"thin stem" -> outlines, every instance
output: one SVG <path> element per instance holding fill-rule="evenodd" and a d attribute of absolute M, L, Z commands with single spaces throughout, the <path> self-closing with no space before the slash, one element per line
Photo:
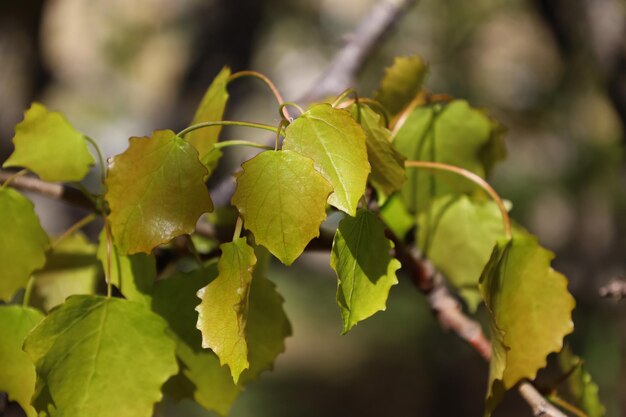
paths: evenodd
<path fill-rule="evenodd" d="M 251 77 L 256 78 L 264 82 L 270 89 L 281 107 L 281 110 L 284 116 L 287 120 L 291 119 L 290 115 L 287 109 L 283 107 L 284 101 L 279 91 L 275 85 L 268 77 L 261 73 L 256 71 L 249 71 L 242 71 L 232 74 L 229 79 L 229 82 L 233 81 L 239 78 L 247 77 Z"/>
<path fill-rule="evenodd" d="M 564 400 L 555 393 L 547 396 L 546 398 L 551 402 L 561 408 L 573 414 L 578 417 L 588 417 L 588 414 L 568 402 Z"/>
<path fill-rule="evenodd" d="M 0 189 L 4 189 L 9 186 L 11 182 L 15 179 L 20 177 L 28 173 L 28 169 L 22 169 L 9 177 L 5 180 Z"/>
<path fill-rule="evenodd" d="M 294 102 L 285 102 L 280 105 L 279 109 L 279 113 L 284 117 L 282 118 L 286 120 L 291 123 L 292 119 L 291 118 L 287 119 L 284 118 L 285 112 L 284 114 L 285 107 L 289 107 L 290 106 L 296 108 L 300 113 L 301 116 L 304 112 L 303 108 L 296 103 Z"/>
<path fill-rule="evenodd" d="M 371 107 L 375 107 L 385 120 L 385 126 L 389 128 L 391 117 L 384 105 L 378 101 L 373 99 L 367 98 L 358 98 L 356 99 L 351 99 L 344 102 L 338 108 L 345 108 L 351 104 L 356 103 L 360 104 L 361 103 L 369 105 Z"/>
<path fill-rule="evenodd" d="M 239 126 L 248 127 L 271 131 L 272 132 L 276 132 L 277 129 L 273 126 L 265 124 L 252 122 L 238 121 L 210 121 L 196 124 L 188 127 L 178 133 L 178 136 L 183 137 L 188 133 L 202 128 L 214 126 Z"/>
<path fill-rule="evenodd" d="M 25 291 L 22 302 L 22 307 L 27 307 L 29 304 L 33 288 L 34 288 L 35 278 L 32 274 L 29 278 Z"/>
<path fill-rule="evenodd" d="M 274 147 L 264 145 L 249 141 L 243 140 L 228 140 L 226 141 L 222 141 L 214 144 L 214 149 L 219 149 L 232 146 L 247 146 L 270 150 Z"/>
<path fill-rule="evenodd" d="M 275 138 L 275 143 L 274 150 L 278 152 L 280 137 L 283 127 L 289 123 L 283 119 L 282 119 L 278 126 Z"/>
<path fill-rule="evenodd" d="M 485 191 L 494 201 L 498 206 L 500 210 L 503 222 L 505 235 L 509 240 L 512 237 L 511 224 L 510 218 L 503 201 L 497 193 L 484 179 L 470 171 L 465 169 L 444 163 L 424 161 L 406 161 L 405 166 L 410 168 L 425 169 L 430 170 L 451 172 L 464 177 L 473 182 Z"/>
<path fill-rule="evenodd" d="M 101 183 L 104 184 L 106 176 L 106 168 L 104 155 L 99 145 L 95 140 L 88 136 L 85 136 L 86 140 L 92 145 L 96 152 L 99 160 L 99 166 L 101 179 Z"/>
<path fill-rule="evenodd" d="M 112 247 L 111 243 L 112 239 L 110 225 L 108 220 L 105 216 L 104 221 L 104 226 L 106 238 L 106 259 L 105 280 L 107 284 L 107 298 L 111 298 L 112 294 L 111 269 L 111 253 Z"/>
<path fill-rule="evenodd" d="M 357 92 L 354 88 L 350 87 L 351 88 L 348 88 L 338 95 L 334 102 L 332 103 L 332 107 L 337 107 L 345 98 L 351 94 L 355 94 L 355 100 L 358 100 Z"/>
<path fill-rule="evenodd" d="M 51 245 L 52 250 L 57 247 L 59 243 L 76 231 L 95 220 L 97 217 L 97 213 L 91 213 L 84 217 L 71 226 L 62 234 L 56 239 L 55 239 Z"/>
<path fill-rule="evenodd" d="M 243 223 L 243 219 L 240 217 L 242 216 L 238 216 L 236 223 L 234 232 L 233 237 L 233 241 L 240 237 L 242 229 Z"/>
<path fill-rule="evenodd" d="M 416 107 L 425 103 L 426 101 L 426 96 L 422 91 L 400 112 L 391 123 L 390 128 L 392 131 L 391 139 L 395 138 L 397 133 L 404 124 L 410 115 Z"/>

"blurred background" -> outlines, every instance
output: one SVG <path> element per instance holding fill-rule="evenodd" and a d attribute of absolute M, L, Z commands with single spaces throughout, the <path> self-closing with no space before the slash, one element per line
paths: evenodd
<path fill-rule="evenodd" d="M 626 274 L 626 174 L 624 152 L 626 125 L 626 0 L 421 0 L 407 13 L 369 59 L 358 84 L 360 96 L 371 94 L 385 68 L 396 55 L 420 54 L 431 64 L 427 90 L 467 99 L 475 106 L 485 108 L 507 127 L 508 160 L 495 169 L 492 181 L 499 192 L 514 203 L 512 215 L 558 255 L 553 265 L 570 277 L 570 289 L 578 300 L 575 315 L 576 333 L 568 338 L 575 352 L 584 357 L 586 366 L 600 387 L 600 395 L 611 417 L 626 415 L 626 304 L 600 297 L 598 288 Z M 128 137 L 147 135 L 155 129 L 186 127 L 209 82 L 225 64 L 235 70 L 252 69 L 270 76 L 287 100 L 296 100 L 313 87 L 316 79 L 377 0 L 87 0 L 3 0 L 0 4 L 0 162 L 12 151 L 13 128 L 34 99 L 64 113 L 78 129 L 99 141 L 109 157 L 126 149 Z M 405 280 L 392 289 L 387 311 L 374 316 L 342 338 L 339 311 L 335 304 L 336 277 L 328 265 L 328 254 L 316 253 L 304 257 L 290 269 L 274 264 L 271 276 L 284 296 L 294 332 L 273 371 L 248 387 L 233 407 L 231 416 L 481 416 L 488 368 L 470 348 L 438 327 L 421 295 Z M 227 118 L 276 124 L 280 120 L 273 99 L 257 80 L 241 80 L 233 83 Z M 60 234 L 82 214 L 62 204 L 35 197 L 38 212 L 49 234 Z M 158 416 L 211 416 L 192 403 L 176 404 L 167 399 L 155 410 Z M 513 392 L 495 415 L 532 416 L 528 407 Z M 230 150 L 215 177 L 228 179 L 243 157 Z M 223 137 L 256 140 L 254 131 L 226 129 Z M 85 182 L 95 189 L 98 181 L 95 174 Z M 543 378 L 549 387 L 552 376 Z"/>

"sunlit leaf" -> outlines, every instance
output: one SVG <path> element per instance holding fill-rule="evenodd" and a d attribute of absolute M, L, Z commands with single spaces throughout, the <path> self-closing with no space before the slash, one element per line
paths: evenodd
<path fill-rule="evenodd" d="M 245 238 L 239 238 L 231 242 L 220 245 L 222 254 L 218 262 L 218 277 L 198 292 L 198 296 L 202 301 L 196 309 L 199 313 L 197 325 L 202 334 L 202 346 L 213 350 L 219 358 L 221 364 L 229 366 L 233 380 L 237 383 L 242 372 L 249 367 L 248 354 L 248 346 L 245 333 L 249 307 L 249 296 L 252 277 L 252 269 L 256 263 L 256 259 L 253 249 L 247 245 Z"/>
<path fill-rule="evenodd" d="M 428 71 L 428 67 L 419 56 L 400 56 L 395 58 L 393 65 L 385 69 L 385 74 L 375 95 L 375 99 L 381 103 L 393 114 L 399 113 L 405 106 L 409 104 L 421 89 L 424 80 Z"/>
<path fill-rule="evenodd" d="M 37 413 L 31 406 L 31 398 L 35 390 L 35 367 L 26 353 L 22 351 L 23 340 L 33 327 L 43 319 L 43 315 L 37 310 L 31 308 L 12 305 L 0 306 L 0 329 L 2 329 L 2 336 L 0 340 L 0 385 L 0 392 L 7 393 L 9 400 L 17 402 L 25 411 L 28 417 L 36 417 Z"/>
<path fill-rule="evenodd" d="M 416 225 L 416 217 L 409 212 L 404 202 L 399 194 L 394 194 L 391 198 L 387 199 L 385 203 L 380 210 L 380 215 L 382 219 L 389 228 L 398 238 L 403 239 L 405 238 L 407 233 Z"/>
<path fill-rule="evenodd" d="M 503 153 L 498 153 L 493 149 L 501 149 L 501 135 L 493 131 L 495 124 L 484 113 L 469 106 L 467 102 L 462 100 L 456 100 L 446 104 L 439 103 L 416 108 L 409 116 L 394 138 L 394 145 L 407 159 L 440 162 L 464 168 L 484 178 L 498 157 L 503 157 Z M 452 193 L 466 193 L 475 190 L 475 185 L 462 177 L 452 174 L 436 174 L 423 170 L 411 169 L 406 173 L 408 179 L 403 188 L 403 196 L 409 209 L 415 212 L 426 207 L 432 198 Z"/>
<path fill-rule="evenodd" d="M 188 273 L 179 273 L 167 279 L 161 280 L 156 283 L 152 298 L 152 309 L 167 321 L 173 337 L 177 344 L 176 353 L 183 366 L 181 372 L 190 383 L 185 385 L 178 379 L 173 381 L 176 385 L 177 396 L 191 398 L 207 409 L 215 411 L 222 415 L 227 414 L 240 389 L 233 381 L 228 368 L 221 366 L 218 358 L 211 350 L 202 348 L 202 339 L 200 331 L 196 327 L 198 313 L 194 310 L 198 300 L 196 293 L 216 278 L 218 274 L 216 262 L 212 262 L 204 268 Z"/>
<path fill-rule="evenodd" d="M 229 97 L 227 90 L 227 85 L 231 72 L 228 67 L 224 67 L 215 78 L 207 90 L 196 112 L 192 121 L 192 125 L 204 122 L 217 121 L 222 120 L 226 104 Z M 218 140 L 219 135 L 221 131 L 222 126 L 212 126 L 195 130 L 189 133 L 185 136 L 186 140 L 190 143 L 197 149 L 200 159 L 205 165 L 214 167 L 221 155 L 221 151 L 212 152 L 213 146 Z"/>
<path fill-rule="evenodd" d="M 82 233 L 78 232 L 64 238 L 54 249 L 49 252 L 44 269 L 34 274 L 35 287 L 32 296 L 32 305 L 41 305 L 46 311 L 64 302 L 67 297 L 78 294 L 95 294 L 98 280 L 101 276 L 101 268 L 96 257 L 96 246 L 89 241 Z"/>
<path fill-rule="evenodd" d="M 349 110 L 353 116 L 360 124 L 366 134 L 366 144 L 368 157 L 371 167 L 371 172 L 368 179 L 378 192 L 379 201 L 381 201 L 396 191 L 400 190 L 406 179 L 404 164 L 406 158 L 393 147 L 390 141 L 391 132 L 383 125 L 380 115 L 367 106 L 363 105 L 351 105 Z"/>
<path fill-rule="evenodd" d="M 559 353 L 558 360 L 562 372 L 568 375 L 567 382 L 568 389 L 576 404 L 586 413 L 588 417 L 603 417 L 606 413 L 606 409 L 599 399 L 599 388 L 583 365 L 583 360 L 574 354 L 568 346 L 565 346 L 563 350 Z"/>
<path fill-rule="evenodd" d="M 237 178 L 237 186 L 232 202 L 238 209 L 244 220 L 244 226 L 253 233 L 257 243 L 264 246 L 285 264 L 289 265 L 301 254 L 310 240 L 319 235 L 319 228 L 326 215 L 325 210 L 327 198 L 331 191 L 330 185 L 314 168 L 311 160 L 291 151 L 265 151 L 242 165 L 243 171 Z"/>
<path fill-rule="evenodd" d="M 417 239 L 418 245 L 423 251 L 424 256 L 433 262 L 437 269 L 442 272 L 467 303 L 469 310 L 473 312 L 482 300 L 477 286 L 482 272 L 490 257 L 494 246 L 498 239 L 504 236 L 504 229 L 500 211 L 496 204 L 491 201 L 474 201 L 466 196 L 446 196 L 434 200 L 430 208 L 418 216 L 418 228 Z"/>
<path fill-rule="evenodd" d="M 68 298 L 66 302 L 52 311 L 26 338 L 24 349 L 35 364 L 37 372 L 36 390 L 33 402 L 38 411 L 52 416 L 75 417 L 118 417 L 122 416 L 151 417 L 154 403 L 161 399 L 161 386 L 178 368 L 175 356 L 175 344 L 166 334 L 166 322 L 157 315 L 138 303 L 118 298 L 79 295 Z"/>
<path fill-rule="evenodd" d="M 154 132 L 151 138 L 145 137 L 135 137 L 130 139 L 130 146 L 125 152 L 111 159 L 109 165 L 109 172 L 106 182 L 107 189 L 106 198 L 111 210 L 110 219 L 114 240 L 122 255 L 140 252 L 150 253 L 154 247 L 168 242 L 176 236 L 192 233 L 201 214 L 212 210 L 213 206 L 203 179 L 207 171 L 198 159 L 198 155 L 194 148 L 169 130 Z"/>
<path fill-rule="evenodd" d="M 571 317 L 575 302 L 567 289 L 567 279 L 549 266 L 554 255 L 540 246 L 534 237 L 515 237 L 510 240 L 499 240 L 480 280 L 480 289 L 491 316 L 491 323 L 493 352 L 490 369 L 487 403 L 487 412 L 490 413 L 500 401 L 504 391 L 510 389 L 523 379 L 534 379 L 538 370 L 545 366 L 547 355 L 561 350 L 564 336 L 573 331 L 573 323 Z"/>
<path fill-rule="evenodd" d="M 49 243 L 48 237 L 41 227 L 32 203 L 18 192 L 10 188 L 0 188 L 0 265 L 0 299 L 9 302 L 17 290 L 25 287 L 32 272 L 44 266 L 46 260 L 45 253 Z"/>
<path fill-rule="evenodd" d="M 355 218 L 347 216 L 340 222 L 333 243 L 331 255 L 331 266 L 336 272 L 338 279 L 337 301 L 340 307 L 343 320 L 343 328 L 342 333 L 344 334 L 360 321 L 386 309 L 386 303 L 390 287 L 398 283 L 396 272 L 401 266 L 398 260 L 391 257 L 389 253 L 393 247 L 393 243 L 385 237 L 383 225 L 372 212 L 360 208 Z"/>
<path fill-rule="evenodd" d="M 366 183 L 370 171 L 370 167 L 367 157 L 366 140 L 364 131 L 354 120 L 346 110 L 334 108 L 328 104 L 317 104 L 310 108 L 287 127 L 282 149 L 294 151 L 313 160 L 315 167 L 332 185 L 333 191 L 328 200 L 331 205 L 351 215 L 355 215 L 359 199 L 364 194 Z"/>
<path fill-rule="evenodd" d="M 110 249 L 110 275 L 111 283 L 116 286 L 125 297 L 130 300 L 145 303 L 150 303 L 150 297 L 156 276 L 156 260 L 153 254 L 149 254 L 139 253 L 131 255 L 124 255 L 119 252 L 114 242 L 111 242 Z M 103 229 L 100 234 L 97 252 L 97 258 L 101 263 L 103 270 L 107 271 L 107 243 L 105 230 Z"/>
<path fill-rule="evenodd" d="M 24 167 L 34 172 L 46 181 L 79 181 L 83 179 L 95 161 L 89 151 L 85 137 L 72 126 L 61 113 L 48 111 L 42 104 L 35 103 L 26 111 L 24 120 L 15 127 L 15 135 L 13 139 L 15 149 L 8 160 L 4 162 L 3 167 Z"/>

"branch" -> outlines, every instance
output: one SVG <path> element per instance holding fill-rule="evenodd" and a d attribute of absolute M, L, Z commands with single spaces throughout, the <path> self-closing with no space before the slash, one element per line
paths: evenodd
<path fill-rule="evenodd" d="M 15 177 L 11 182 L 10 186 L 20 190 L 33 192 L 53 199 L 62 201 L 74 206 L 89 210 L 96 210 L 96 208 L 90 199 L 83 194 L 80 190 L 61 184 L 46 182 L 34 177 L 27 176 Z M 0 170 L 0 182 L 3 183 L 9 179 L 14 173 L 4 170 Z"/>
<path fill-rule="evenodd" d="M 334 57 L 328 67 L 301 101 L 308 102 L 316 101 L 331 95 L 335 95 L 355 85 L 357 76 L 376 47 L 384 37 L 396 24 L 405 12 L 416 3 L 416 0 L 381 0 L 360 23 L 353 33 L 349 35 L 347 43 Z"/>

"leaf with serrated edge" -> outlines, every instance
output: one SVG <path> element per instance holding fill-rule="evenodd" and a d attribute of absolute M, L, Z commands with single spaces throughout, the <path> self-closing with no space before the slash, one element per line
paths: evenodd
<path fill-rule="evenodd" d="M 140 252 L 149 253 L 154 247 L 168 242 L 176 236 L 192 233 L 200 215 L 214 209 L 203 179 L 208 172 L 198 159 L 198 154 L 194 148 L 169 130 L 154 131 L 152 137 L 134 137 L 130 139 L 130 146 L 125 152 L 111 159 L 109 165 L 109 173 L 106 180 L 107 192 L 105 196 L 111 210 L 109 218 L 115 243 L 122 254 L 131 254 Z"/>
<path fill-rule="evenodd" d="M 221 364 L 229 366 L 234 382 L 238 382 L 240 374 L 249 367 L 248 354 L 248 348 L 245 331 L 248 314 L 249 295 L 252 278 L 252 270 L 257 261 L 253 250 L 246 242 L 246 238 L 237 238 L 236 240 L 220 245 L 222 254 L 218 262 L 219 275 L 211 283 L 199 290 L 197 295 L 203 301 L 195 308 L 199 312 L 197 327 L 202 332 L 202 346 L 213 350 L 219 358 Z"/>
<path fill-rule="evenodd" d="M 418 216 L 417 242 L 419 247 L 423 250 L 425 257 L 432 261 L 438 270 L 442 272 L 463 298 L 466 302 L 470 311 L 474 312 L 482 300 L 477 286 L 482 272 L 489 259 L 495 244 L 504 234 L 504 229 L 501 214 L 496 204 L 491 201 L 474 201 L 466 196 L 445 196 L 434 200 L 429 209 Z"/>
<path fill-rule="evenodd" d="M 394 148 L 390 141 L 391 132 L 382 124 L 381 116 L 366 105 L 359 105 L 353 104 L 348 109 L 358 123 L 359 122 L 366 134 L 366 144 L 368 157 L 371 167 L 371 171 L 369 180 L 378 192 L 380 201 L 401 189 L 406 179 L 404 164 L 406 158 Z"/>
<path fill-rule="evenodd" d="M 311 160 L 291 151 L 265 151 L 243 164 L 243 172 L 238 175 L 236 190 L 231 203 L 237 207 L 244 221 L 244 226 L 253 233 L 257 243 L 266 247 L 275 256 L 287 265 L 291 264 L 302 252 L 312 238 L 319 236 L 319 228 L 326 216 L 326 201 L 331 191 L 331 186 L 314 168 Z"/>
<path fill-rule="evenodd" d="M 48 111 L 42 104 L 35 103 L 26 111 L 24 120 L 15 127 L 15 135 L 13 139 L 15 149 L 8 160 L 4 162 L 3 167 L 24 167 L 37 174 L 45 181 L 60 182 L 79 181 L 83 179 L 95 162 L 93 157 L 88 149 L 87 142 L 84 135 L 76 130 L 65 118 L 61 113 Z"/>
<path fill-rule="evenodd" d="M 384 226 L 373 213 L 361 208 L 357 213 L 356 218 L 346 216 L 339 224 L 333 243 L 331 255 L 331 266 L 335 271 L 338 278 L 337 301 L 341 310 L 343 321 L 343 334 L 349 331 L 354 325 L 378 312 L 386 310 L 386 302 L 390 288 L 398 283 L 396 272 L 400 267 L 400 262 L 388 255 L 394 244 L 384 236 Z"/>
<path fill-rule="evenodd" d="M 9 188 L 0 188 L 0 244 L 0 288 L 0 299 L 9 302 L 18 289 L 25 287 L 32 272 L 44 266 L 46 260 L 45 253 L 49 245 L 48 237 L 41 227 L 32 203 L 18 192 Z"/>
<path fill-rule="evenodd" d="M 570 393 L 577 405 L 585 412 L 588 417 L 603 417 L 606 413 L 606 409 L 599 399 L 599 388 L 583 365 L 583 360 L 572 352 L 567 344 L 558 356 L 559 366 L 564 374 L 569 375 L 567 379 L 567 384 Z"/>
<path fill-rule="evenodd" d="M 191 123 L 193 125 L 204 122 L 221 121 L 223 117 L 224 112 L 229 96 L 227 89 L 228 82 L 231 72 L 228 67 L 224 67 L 215 78 L 207 90 L 197 110 Z M 215 162 L 207 159 L 207 155 L 212 151 L 213 145 L 217 142 L 222 126 L 210 126 L 192 131 L 185 136 L 186 140 L 195 147 L 198 152 L 200 159 L 208 165 Z M 213 154 L 213 158 L 221 156 L 221 152 Z"/>
<path fill-rule="evenodd" d="M 446 104 L 439 103 L 416 108 L 409 116 L 394 138 L 394 145 L 407 159 L 439 162 L 454 165 L 468 170 L 484 178 L 489 170 L 496 161 L 493 152 L 487 159 L 486 152 L 494 147 L 493 141 L 499 141 L 500 137 L 493 132 L 494 124 L 483 112 L 473 108 L 464 100 L 456 100 Z M 402 194 L 408 208 L 414 212 L 425 209 L 432 198 L 448 194 L 470 193 L 477 187 L 472 182 L 453 174 L 438 174 L 434 177 L 432 172 L 414 169 L 407 171 L 407 180 L 403 187 Z"/>
<path fill-rule="evenodd" d="M 36 410 L 30 405 L 32 396 L 35 390 L 35 367 L 26 353 L 22 351 L 23 340 L 33 327 L 43 319 L 43 315 L 37 310 L 26 307 L 11 305 L 0 306 L 0 325 L 3 335 L 0 339 L 0 384 L 0 392 L 6 392 L 9 400 L 18 402 L 28 417 L 37 417 Z"/>
<path fill-rule="evenodd" d="M 428 67 L 419 56 L 400 56 L 395 58 L 394 63 L 385 70 L 385 74 L 375 95 L 375 99 L 384 105 L 391 114 L 396 114 L 409 104 L 421 89 L 424 80 L 428 71 Z"/>
<path fill-rule="evenodd" d="M 490 367 L 489 384 L 486 410 L 489 415 L 499 402 L 504 392 L 514 386 L 522 379 L 534 379 L 538 370 L 546 366 L 546 358 L 550 353 L 561 351 L 564 336 L 574 331 L 571 315 L 576 302 L 567 290 L 567 278 L 551 268 L 550 262 L 555 255 L 540 246 L 535 237 L 515 237 L 510 240 L 501 240 L 497 243 L 480 280 L 480 290 L 491 317 L 493 353 Z"/>
<path fill-rule="evenodd" d="M 311 107 L 287 127 L 282 149 L 294 151 L 313 160 L 315 168 L 329 181 L 333 188 L 333 192 L 328 199 L 329 204 L 353 216 L 355 215 L 359 199 L 364 194 L 366 183 L 370 171 L 370 167 L 367 157 L 366 140 L 364 131 L 354 120 L 346 110 L 334 108 L 328 104 L 318 104 Z"/>
<path fill-rule="evenodd" d="M 156 260 L 154 254 L 149 254 L 139 253 L 131 255 L 123 255 L 118 251 L 114 242 L 111 242 L 110 251 L 110 277 L 111 283 L 117 287 L 126 299 L 146 304 L 150 304 L 150 296 L 156 277 Z M 107 248 L 106 233 L 103 228 L 99 236 L 99 243 L 97 251 L 97 257 L 105 271 L 107 270 Z"/>
<path fill-rule="evenodd" d="M 82 233 L 77 232 L 64 238 L 48 253 L 47 260 L 44 268 L 34 274 L 34 287 L 31 297 L 31 305 L 40 307 L 47 311 L 64 302 L 69 295 L 86 294 L 95 294 L 98 280 L 101 276 L 102 270 L 96 257 L 96 246 L 89 241 Z"/>
<path fill-rule="evenodd" d="M 35 364 L 37 372 L 37 380 L 33 404 L 39 412 L 47 413 L 51 417 L 118 417 L 123 416 L 148 417 L 152 415 L 153 405 L 162 398 L 161 387 L 166 380 L 177 372 L 178 367 L 175 355 L 175 343 L 166 334 L 167 325 L 163 319 L 140 304 L 119 298 L 108 298 L 97 296 L 76 295 L 68 298 L 66 302 L 52 311 L 27 337 L 23 348 Z"/>
<path fill-rule="evenodd" d="M 155 285 L 152 297 L 152 309 L 167 321 L 173 337 L 177 344 L 176 353 L 183 365 L 180 373 L 192 383 L 186 385 L 178 384 L 176 390 L 179 397 L 185 397 L 193 399 L 206 409 L 214 411 L 222 415 L 226 415 L 235 399 L 240 392 L 240 388 L 234 383 L 228 368 L 220 365 L 218 357 L 211 350 L 202 348 L 202 339 L 200 331 L 195 327 L 199 315 L 194 309 L 197 302 L 197 291 L 206 286 L 218 276 L 217 262 L 213 261 L 202 268 L 189 273 L 178 273 L 171 277 L 158 281 Z"/>

